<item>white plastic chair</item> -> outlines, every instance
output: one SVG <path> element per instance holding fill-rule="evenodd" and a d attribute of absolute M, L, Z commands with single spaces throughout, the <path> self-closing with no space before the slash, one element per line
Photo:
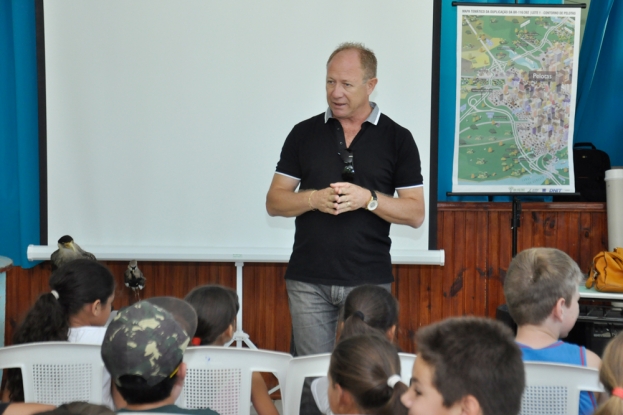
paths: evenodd
<path fill-rule="evenodd" d="M 285 392 L 287 367 L 292 358 L 291 354 L 263 350 L 239 348 L 232 348 L 208 346 L 188 347 L 184 355 L 187 371 L 182 392 L 176 403 L 179 406 L 190 409 L 209 408 L 217 412 L 221 415 L 248 415 L 250 411 L 252 372 L 272 372 L 277 377 L 283 396 Z"/>
<path fill-rule="evenodd" d="M 287 372 L 287 389 L 284 397 L 283 390 L 282 395 L 283 414 L 294 415 L 298 415 L 300 410 L 300 404 L 302 393 L 303 384 L 306 377 L 315 377 L 326 376 L 328 371 L 331 353 L 321 354 L 297 357 L 293 358 L 290 362 Z"/>
<path fill-rule="evenodd" d="M 102 404 L 102 400 L 104 365 L 101 356 L 101 347 L 97 345 L 79 344 L 78 343 L 60 342 L 42 342 L 11 346 L 0 348 L 0 369 L 15 368 L 21 369 L 25 402 L 58 405 L 65 403 L 77 401 L 85 401 L 96 404 Z"/>
<path fill-rule="evenodd" d="M 603 392 L 603 387 L 599 381 L 599 373 L 597 369 L 573 365 L 538 362 L 524 362 L 526 377 L 526 387 L 522 399 L 521 415 L 543 414 L 552 415 L 578 415 L 579 409 L 580 391 Z"/>
<path fill-rule="evenodd" d="M 410 380 L 412 376 L 412 371 L 416 356 L 415 354 L 405 353 L 399 353 L 401 364 L 401 372 L 400 374 L 403 382 L 409 387 Z"/>

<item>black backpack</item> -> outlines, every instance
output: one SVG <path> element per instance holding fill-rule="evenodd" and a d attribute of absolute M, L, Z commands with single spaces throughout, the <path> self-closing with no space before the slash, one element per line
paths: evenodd
<path fill-rule="evenodd" d="M 597 149 L 591 142 L 580 142 L 573 145 L 573 152 L 575 185 L 576 193 L 580 193 L 580 196 L 570 197 L 554 197 L 554 201 L 572 201 L 595 202 L 606 202 L 606 196 L 605 172 L 611 168 L 610 159 L 607 153 Z"/>

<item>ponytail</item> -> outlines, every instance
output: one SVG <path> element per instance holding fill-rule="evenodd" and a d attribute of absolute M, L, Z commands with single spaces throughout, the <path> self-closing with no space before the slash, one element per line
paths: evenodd
<path fill-rule="evenodd" d="M 610 396 L 604 403 L 600 405 L 594 413 L 594 415 L 618 415 L 623 414 L 623 399 L 619 397 L 614 395 L 610 395 Z"/>
<path fill-rule="evenodd" d="M 216 342 L 221 335 L 227 330 L 230 325 L 234 324 L 239 308 L 239 303 L 237 293 L 229 288 L 218 285 L 205 285 L 194 288 L 185 298 L 185 301 L 189 303 L 196 311 L 198 319 L 198 323 L 195 335 L 200 345 L 210 345 Z"/>
<path fill-rule="evenodd" d="M 330 381 L 338 384 L 352 395 L 361 412 L 383 415 L 407 414 L 407 410 L 400 401 L 400 396 L 407 390 L 407 386 L 396 378 L 400 373 L 401 368 L 400 361 L 396 348 L 383 337 L 376 335 L 358 335 L 344 339 L 338 343 L 332 354 L 329 369 Z"/>
<path fill-rule="evenodd" d="M 375 285 L 363 285 L 352 290 L 347 297 L 344 304 L 342 319 L 344 324 L 340 336 L 341 339 L 355 335 L 364 334 L 378 334 L 385 335 L 393 326 L 397 325 L 398 319 L 398 303 L 391 293 L 379 286 Z"/>

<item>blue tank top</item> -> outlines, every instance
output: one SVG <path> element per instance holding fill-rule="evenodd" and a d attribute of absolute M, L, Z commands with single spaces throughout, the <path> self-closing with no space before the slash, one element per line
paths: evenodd
<path fill-rule="evenodd" d="M 517 343 L 522 352 L 524 361 L 534 361 L 556 363 L 569 364 L 583 366 L 587 366 L 586 350 L 585 347 L 563 342 L 560 340 L 542 349 L 534 349 L 520 343 Z M 593 393 L 582 391 L 580 395 L 579 415 L 591 415 L 597 406 L 595 397 Z"/>

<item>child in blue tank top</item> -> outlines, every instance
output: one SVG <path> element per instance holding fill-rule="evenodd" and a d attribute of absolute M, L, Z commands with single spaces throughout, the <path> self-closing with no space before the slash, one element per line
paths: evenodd
<path fill-rule="evenodd" d="M 579 314 L 579 285 L 582 280 L 582 274 L 577 264 L 565 253 L 559 250 L 550 248 L 533 248 L 521 252 L 511 261 L 504 283 L 504 291 L 510 314 L 518 326 L 516 340 L 522 352 L 524 361 L 537 361 L 570 364 L 593 367 L 599 369 L 601 362 L 599 356 L 583 347 L 561 341 L 560 338 L 565 338 L 573 327 Z M 579 415 L 591 415 L 597 406 L 596 396 L 589 392 L 580 392 Z"/>

